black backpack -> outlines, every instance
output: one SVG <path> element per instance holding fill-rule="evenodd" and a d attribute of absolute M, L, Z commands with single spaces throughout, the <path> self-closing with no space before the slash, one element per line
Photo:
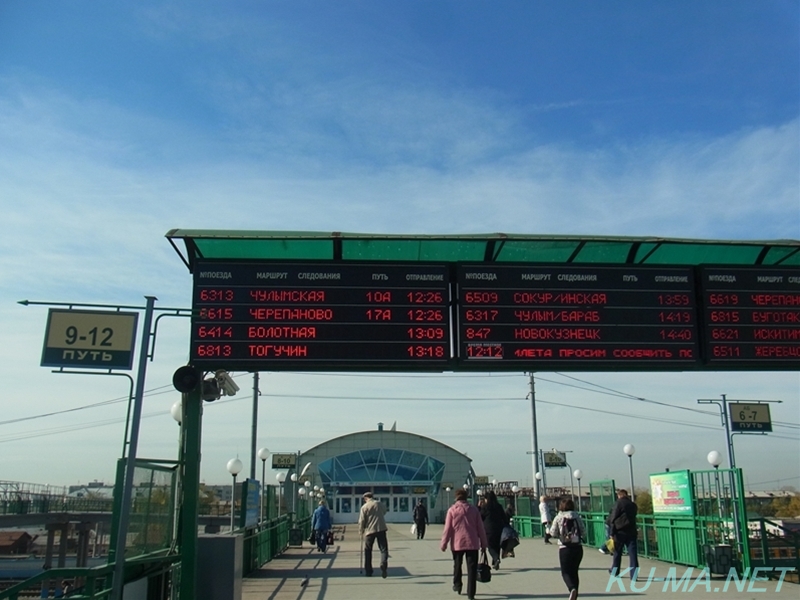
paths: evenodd
<path fill-rule="evenodd" d="M 559 538 L 562 544 L 567 545 L 581 544 L 580 532 L 577 519 L 570 517 L 566 517 L 561 520 L 559 527 Z"/>

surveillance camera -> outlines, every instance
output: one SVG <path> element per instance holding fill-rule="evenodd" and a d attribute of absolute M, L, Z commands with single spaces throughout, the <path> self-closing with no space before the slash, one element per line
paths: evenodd
<path fill-rule="evenodd" d="M 238 392 L 240 388 L 225 370 L 216 370 L 215 376 L 223 395 L 232 396 Z"/>
<path fill-rule="evenodd" d="M 221 392 L 219 384 L 217 379 L 213 377 L 203 380 L 202 385 L 201 396 L 204 401 L 211 402 L 220 398 Z"/>

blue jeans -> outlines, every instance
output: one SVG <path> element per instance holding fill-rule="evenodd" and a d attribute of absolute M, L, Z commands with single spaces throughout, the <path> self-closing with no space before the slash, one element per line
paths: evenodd
<path fill-rule="evenodd" d="M 620 571 L 623 548 L 626 548 L 629 556 L 629 565 L 631 570 L 629 574 L 630 578 L 634 579 L 639 568 L 637 550 L 637 539 L 636 535 L 631 537 L 617 532 L 613 537 L 614 541 L 614 551 L 612 561 L 611 573 L 617 575 Z"/>

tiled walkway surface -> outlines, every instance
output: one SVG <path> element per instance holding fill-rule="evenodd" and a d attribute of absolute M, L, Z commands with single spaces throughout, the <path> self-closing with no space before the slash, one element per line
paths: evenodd
<path fill-rule="evenodd" d="M 390 558 L 387 580 L 379 577 L 377 545 L 374 550 L 375 573 L 371 578 L 359 573 L 360 559 L 357 525 L 348 525 L 342 540 L 337 540 L 326 554 L 319 553 L 307 543 L 301 548 L 291 548 L 283 555 L 268 563 L 257 574 L 243 581 L 243 600 L 403 600 L 456 599 L 456 595 L 452 588 L 452 561 L 449 553 L 439 551 L 440 524 L 429 526 L 425 540 L 416 540 L 410 533 L 410 525 L 391 525 L 388 535 Z M 658 598 L 663 600 L 675 598 L 713 598 L 736 600 L 778 598 L 788 600 L 800 599 L 800 586 L 784 582 L 779 590 L 776 580 L 740 583 L 741 592 L 734 581 L 726 583 L 726 576 L 697 579 L 700 572 L 696 568 L 684 582 L 680 582 L 688 568 L 644 559 L 640 561 L 643 575 L 635 591 L 627 578 L 609 584 L 610 558 L 586 546 L 580 572 L 580 598 Z M 568 594 L 559 571 L 557 545 L 544 545 L 542 540 L 523 539 L 516 551 L 516 557 L 504 560 L 489 584 L 478 584 L 476 600 L 566 599 Z M 656 569 L 648 585 L 651 568 Z M 672 580 L 665 582 L 673 568 Z"/>

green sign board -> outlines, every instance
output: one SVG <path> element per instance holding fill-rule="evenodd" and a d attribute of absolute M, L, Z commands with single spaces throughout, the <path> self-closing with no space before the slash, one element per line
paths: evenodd
<path fill-rule="evenodd" d="M 693 509 L 691 479 L 689 470 L 667 472 L 650 475 L 650 484 L 654 514 L 672 514 L 693 515 Z"/>

